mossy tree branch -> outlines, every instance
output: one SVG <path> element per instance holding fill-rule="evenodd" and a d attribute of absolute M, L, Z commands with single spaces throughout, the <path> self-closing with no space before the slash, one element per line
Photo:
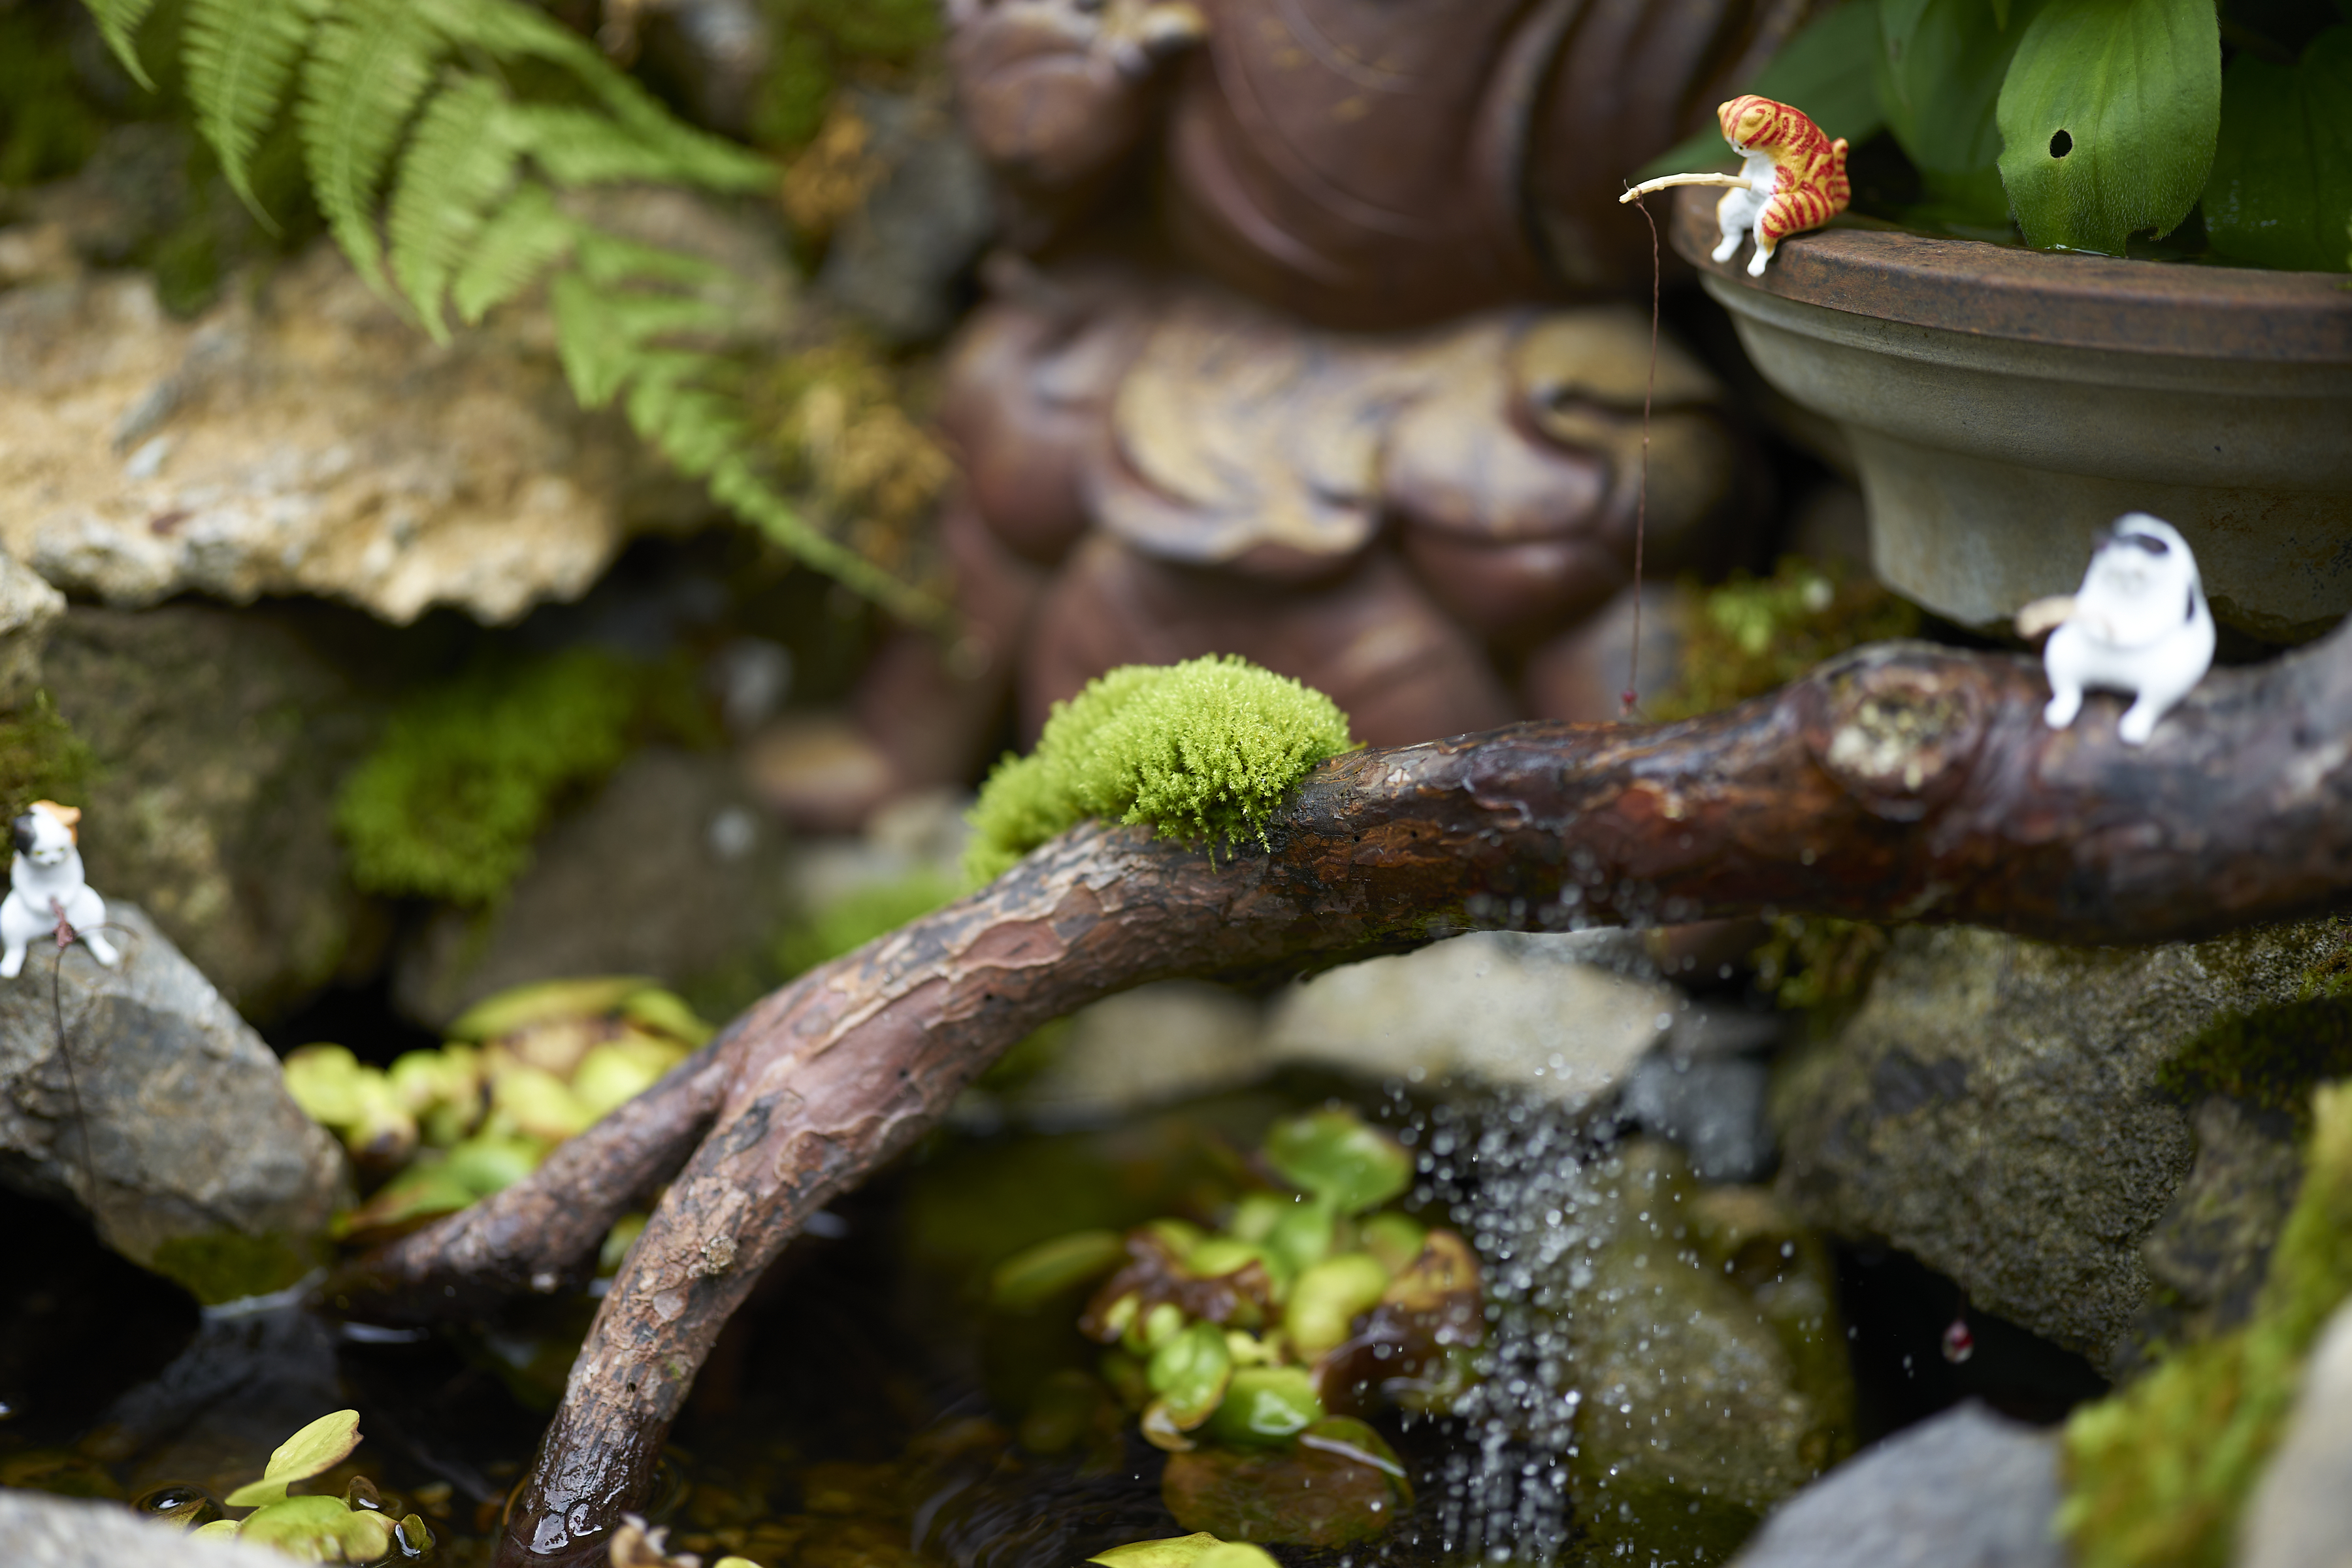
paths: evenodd
<path fill-rule="evenodd" d="M 1766 910 L 1857 918 L 1972 921 L 2049 939 L 2105 942 L 2178 939 L 2327 910 L 2352 892 L 2352 630 L 2270 666 L 2216 673 L 2138 749 L 2116 741 L 2116 703 L 2099 699 L 2070 731 L 2043 727 L 2047 686 L 2030 660 L 1884 644 L 1831 662 L 1777 694 L 1713 716 L 1660 726 L 1533 725 L 1324 762 L 1230 862 L 1134 827 L 1080 826 L 982 889 L 779 990 L 648 1097 L 574 1142 L 537 1177 L 392 1248 L 333 1288 L 362 1311 L 428 1316 L 482 1286 L 578 1271 L 595 1236 L 645 1183 L 684 1163 L 597 1315 L 502 1548 L 501 1563 L 592 1559 L 645 1488 L 655 1455 L 718 1331 L 807 1215 L 911 1142 L 1000 1051 L 1043 1022 L 1137 983 L 1179 975 L 1242 978 L 1299 973 L 1483 927 L 1668 922 Z"/>

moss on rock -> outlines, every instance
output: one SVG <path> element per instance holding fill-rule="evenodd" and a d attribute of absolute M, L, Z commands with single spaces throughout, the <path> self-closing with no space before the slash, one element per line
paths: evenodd
<path fill-rule="evenodd" d="M 411 696 L 394 711 L 378 745 L 344 783 L 337 805 L 337 822 L 351 849 L 353 880 L 367 890 L 483 905 L 499 898 L 529 862 L 531 845 L 562 794 L 600 781 L 622 762 L 639 722 L 667 689 L 663 671 L 583 647 L 516 666 L 494 663 Z"/>
<path fill-rule="evenodd" d="M 1874 581 L 1794 556 L 1783 558 L 1769 579 L 1737 571 L 1727 583 L 1711 588 L 1687 587 L 1681 629 L 1685 639 L 1678 684 L 1648 704 L 1650 717 L 1665 721 L 1715 711 L 1781 687 L 1828 658 L 1864 643 L 1914 636 L 1921 626 L 1918 609 Z"/>
<path fill-rule="evenodd" d="M 1316 763 L 1354 747 L 1345 715 L 1322 693 L 1233 656 L 1212 657 L 1165 667 L 1126 666 L 1095 679 L 1075 700 L 1055 704 L 1034 752 L 1027 758 L 1008 758 L 991 774 L 970 817 L 976 834 L 966 858 L 967 872 L 978 881 L 994 878 L 1044 842 L 1090 816 L 1143 825 L 1162 835 L 1228 847 L 1247 836 L 1265 841 L 1263 826 L 1276 804 Z"/>
<path fill-rule="evenodd" d="M 2352 1290 L 2352 1082 L 2322 1086 L 2314 1095 L 2306 1175 L 2272 1258 L 2252 1320 L 2239 1331 L 2182 1350 L 2116 1396 L 2077 1410 L 2063 1436 L 2069 1493 L 2059 1520 L 2082 1568 L 2220 1568 L 2231 1561 L 2239 1514 L 2283 1432 L 2299 1389 L 2304 1361 L 2331 1312 Z"/>
<path fill-rule="evenodd" d="M 0 818 L 11 820 L 39 798 L 74 805 L 85 805 L 84 792 L 97 764 L 91 749 L 59 713 L 46 689 L 21 710 L 0 716 Z"/>

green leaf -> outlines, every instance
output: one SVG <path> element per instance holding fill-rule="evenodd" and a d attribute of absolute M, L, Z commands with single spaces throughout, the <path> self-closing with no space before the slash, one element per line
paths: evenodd
<path fill-rule="evenodd" d="M 376 196 L 407 119 L 431 85 L 434 59 L 442 41 L 422 10 L 406 0 L 343 0 L 319 28 L 304 79 L 297 117 L 314 194 L 338 243 L 373 288 L 385 288 L 373 214 Z"/>
<path fill-rule="evenodd" d="M 1885 119 L 1870 78 L 1870 66 L 1878 50 L 1877 5 L 1871 0 L 1850 0 L 1812 21 L 1788 40 L 1750 82 L 1742 89 L 1801 109 L 1832 139 L 1843 137 L 1857 147 L 1884 126 Z M 1633 175 L 1636 181 L 1667 174 L 1732 166 L 1738 162 L 1717 129 L 1709 128 L 1646 164 Z"/>
<path fill-rule="evenodd" d="M 299 1561 L 369 1563 L 383 1557 L 391 1551 L 393 1521 L 381 1512 L 352 1510 L 341 1498 L 308 1496 L 272 1502 L 244 1521 L 237 1539 L 268 1546 Z"/>
<path fill-rule="evenodd" d="M 154 5 L 156 0 L 86 0 L 105 43 L 139 85 L 152 91 L 155 87 L 139 58 L 135 47 L 135 35 Z"/>
<path fill-rule="evenodd" d="M 1002 1310 L 1028 1311 L 1071 1287 L 1110 1271 L 1127 1255 L 1123 1237 L 1117 1232 L 1105 1229 L 1082 1231 L 1043 1242 L 1015 1255 L 995 1268 L 991 1279 L 991 1304 Z"/>
<path fill-rule="evenodd" d="M 1160 1397 L 1158 1402 L 1170 1424 L 1178 1431 L 1192 1431 L 1208 1419 L 1224 1397 L 1234 1371 L 1233 1359 L 1220 1325 L 1204 1321 L 1192 1323 L 1157 1347 L 1151 1353 L 1146 1368 L 1147 1387 Z"/>
<path fill-rule="evenodd" d="M 1268 1162 L 1284 1179 L 1302 1190 L 1330 1200 L 1345 1214 L 1375 1207 L 1405 1190 L 1412 1181 L 1412 1157 L 1393 1137 L 1363 1122 L 1351 1109 L 1332 1108 L 1278 1121 L 1267 1135 L 1264 1150 Z"/>
<path fill-rule="evenodd" d="M 1228 1543 L 1205 1531 L 1181 1537 L 1132 1542 L 1106 1550 L 1086 1561 L 1109 1568 L 1203 1568 L 1204 1560 L 1213 1556 L 1231 1568 L 1276 1568 L 1276 1560 L 1262 1548 L 1246 1543 Z"/>
<path fill-rule="evenodd" d="M 436 341 L 446 341 L 442 300 L 451 280 L 488 224 L 491 208 L 512 185 L 523 134 L 501 87 L 490 77 L 464 76 L 432 98 L 404 153 L 387 214 L 393 273 Z"/>
<path fill-rule="evenodd" d="M 2225 257 L 2263 266 L 2313 270 L 2352 270 L 2341 215 L 2352 210 L 2352 26 L 2333 26 L 2313 37 L 2294 67 L 2282 67 L 2242 50 L 2224 76 L 2219 135 L 2212 170 L 2201 197 L 2211 248 Z"/>
<path fill-rule="evenodd" d="M 462 321 L 477 324 L 489 310 L 521 294 L 552 265 L 571 251 L 579 230 L 574 221 L 560 211 L 551 192 L 533 182 L 520 188 L 480 231 L 473 249 L 451 283 L 451 299 Z"/>
<path fill-rule="evenodd" d="M 356 1410 L 342 1410 L 317 1418 L 292 1436 L 273 1453 L 262 1479 L 231 1492 L 225 1501 L 230 1507 L 250 1507 L 284 1500 L 289 1485 L 332 1468 L 353 1451 L 361 1441 Z M 340 1499 L 307 1499 L 307 1502 L 331 1502 L 341 1508 Z"/>
<path fill-rule="evenodd" d="M 1252 1367 L 1233 1372 L 1224 1399 L 1207 1423 L 1207 1432 L 1214 1440 L 1234 1447 L 1266 1447 L 1284 1443 L 1325 1415 L 1309 1371 L 1303 1367 Z"/>
<path fill-rule="evenodd" d="M 268 224 L 253 187 L 251 160 L 285 99 L 295 69 L 325 0 L 191 0 L 183 42 L 189 92 L 198 130 L 217 155 L 225 176 L 246 205 Z"/>
<path fill-rule="evenodd" d="M 2002 146 L 1995 111 L 2005 74 L 2027 28 L 2007 26 L 1978 0 L 1881 0 L 1879 37 L 1872 76 L 1892 134 L 1919 171 L 1931 201 L 1962 223 L 2005 226 L 2010 207 L 1996 164 Z M 2016 13 L 2030 18 L 2040 7 L 2041 0 L 2021 0 Z"/>
<path fill-rule="evenodd" d="M 2122 254 L 2129 235 L 2150 229 L 2159 237 L 2179 224 L 2195 204 L 2211 169 L 2221 116 L 2221 80 L 2218 26 L 2212 0 L 2052 0 L 2025 29 L 1998 101 L 2001 179 L 2026 239 L 2035 247 Z"/>

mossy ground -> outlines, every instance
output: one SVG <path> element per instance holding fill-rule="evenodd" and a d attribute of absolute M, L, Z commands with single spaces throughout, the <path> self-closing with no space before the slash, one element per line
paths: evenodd
<path fill-rule="evenodd" d="M 764 7 L 775 34 L 772 64 L 753 106 L 751 133 L 761 143 L 787 150 L 803 147 L 816 136 L 837 85 L 846 80 L 873 79 L 887 82 L 910 69 L 936 47 L 941 36 L 940 11 L 933 0 L 767 0 Z"/>
<path fill-rule="evenodd" d="M 2295 1000 L 2219 1018 L 2190 1040 L 2158 1071 L 2158 1086 L 2186 1104 L 2213 1092 L 2226 1095 L 2254 1107 L 2285 1112 L 2306 1125 L 2314 1084 L 2352 1076 L 2352 919 L 2335 917 L 2339 937 L 2305 971 Z"/>
<path fill-rule="evenodd" d="M 1679 626 L 1684 641 L 1680 680 L 1648 704 L 1648 716 L 1663 721 L 1718 710 L 1784 686 L 1822 661 L 1862 644 L 1915 636 L 1921 626 L 1919 611 L 1870 578 L 1850 575 L 1836 567 L 1792 556 L 1783 558 L 1769 579 L 1738 572 L 1718 587 L 1688 586 L 1685 596 L 1690 608 Z"/>
<path fill-rule="evenodd" d="M 1317 763 L 1353 748 L 1345 715 L 1322 693 L 1230 656 L 1201 658 L 1169 667 L 1124 666 L 1094 679 L 1075 700 L 1055 705 L 1034 752 L 1026 758 L 1009 757 L 991 774 L 970 817 L 975 832 L 965 867 L 974 880 L 989 880 L 1052 837 L 1090 816 L 1150 826 L 1160 835 L 1230 848 L 1249 837 L 1264 841 L 1263 826 L 1276 804 Z"/>
<path fill-rule="evenodd" d="M 2234 1555 L 2238 1517 L 2293 1409 L 2305 1357 L 2330 1314 L 2352 1289 L 2352 1082 L 2320 1087 L 2312 1099 L 2310 1142 L 2304 1186 L 2277 1244 L 2251 1322 L 2236 1332 L 2182 1350 L 2116 1396 L 2077 1410 L 2063 1436 L 2068 1493 L 2059 1519 L 2081 1568 L 2223 1568 Z"/>
<path fill-rule="evenodd" d="M 368 891 L 485 905 L 499 898 L 528 863 L 531 844 L 562 795 L 596 783 L 617 766 L 640 731 L 658 725 L 697 740 L 708 722 L 692 705 L 684 679 L 669 668 L 640 665 L 594 648 L 575 648 L 520 664 L 498 659 L 410 696 L 394 710 L 375 750 L 345 779 L 337 802 L 337 823 L 351 850 L 352 879 Z"/>

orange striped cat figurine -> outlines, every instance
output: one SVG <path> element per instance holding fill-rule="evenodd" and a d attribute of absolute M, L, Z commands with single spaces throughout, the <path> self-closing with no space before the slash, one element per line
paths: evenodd
<path fill-rule="evenodd" d="M 1809 117 L 1791 107 L 1750 93 L 1720 104 L 1717 117 L 1726 140 L 1744 162 L 1740 175 L 1676 174 L 1648 181 L 1624 193 L 1621 204 L 1653 190 L 1686 184 L 1729 186 L 1717 208 L 1722 240 L 1712 254 L 1718 263 L 1731 259 L 1742 240 L 1752 233 L 1756 249 L 1747 269 L 1751 277 L 1761 277 L 1780 241 L 1789 235 L 1821 226 L 1847 206 L 1852 194 L 1845 169 L 1848 142 L 1829 139 Z"/>

